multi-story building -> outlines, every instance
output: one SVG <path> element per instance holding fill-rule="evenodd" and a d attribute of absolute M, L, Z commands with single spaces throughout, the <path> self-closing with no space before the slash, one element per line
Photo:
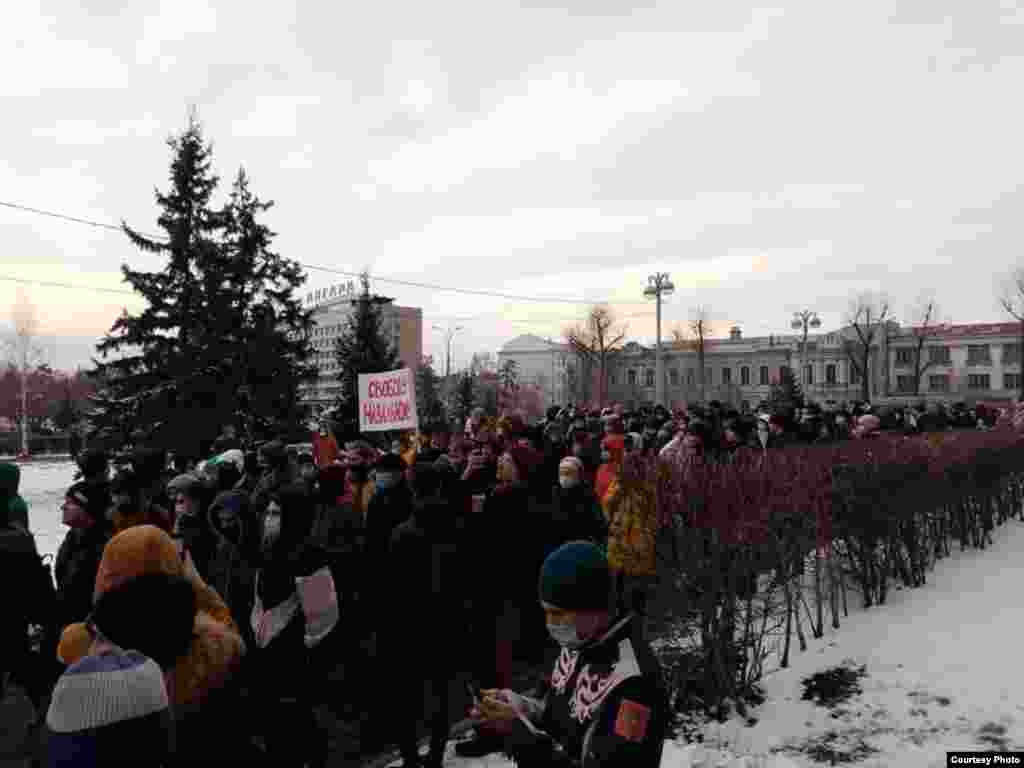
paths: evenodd
<path fill-rule="evenodd" d="M 498 352 L 498 369 L 511 360 L 515 365 L 519 383 L 537 387 L 543 394 L 546 403 L 561 404 L 571 400 L 568 381 L 571 356 L 568 345 L 528 334 L 516 337 L 505 344 Z"/>
<path fill-rule="evenodd" d="M 703 372 L 693 345 L 663 344 L 666 403 L 675 408 L 685 403 L 714 400 L 753 407 L 770 395 L 772 385 L 779 381 L 784 367 L 792 368 L 808 398 L 818 403 L 860 400 L 863 394 L 861 375 L 868 377 L 867 394 L 872 403 L 913 399 L 977 402 L 1008 401 L 1021 391 L 1021 326 L 1016 323 L 945 325 L 927 329 L 904 327 L 891 321 L 874 329 L 868 352 L 867 371 L 862 371 L 862 341 L 853 326 L 806 336 L 788 334 L 744 338 L 739 328 L 733 328 L 728 339 L 706 339 Z M 634 407 L 655 402 L 655 348 L 631 341 L 614 359 L 608 370 L 607 399 Z M 567 347 L 533 336 L 522 336 L 509 342 L 499 354 L 499 360 L 515 359 L 520 370 L 542 382 L 550 371 L 563 371 L 561 378 L 551 377 L 561 386 L 552 390 L 553 403 L 574 399 L 565 374 L 576 362 Z M 921 363 L 917 364 L 919 344 Z"/>
<path fill-rule="evenodd" d="M 348 320 L 355 308 L 356 290 L 353 282 L 307 294 L 306 306 L 313 306 L 313 327 L 311 339 L 314 350 L 313 362 L 317 365 L 319 373 L 318 380 L 300 387 L 300 400 L 319 410 L 330 405 L 338 395 L 340 388 L 338 377 L 340 369 L 334 354 L 336 339 L 346 330 Z M 382 329 L 405 367 L 415 369 L 422 357 L 422 309 L 394 305 L 393 299 L 375 296 L 374 300 L 381 309 Z"/>

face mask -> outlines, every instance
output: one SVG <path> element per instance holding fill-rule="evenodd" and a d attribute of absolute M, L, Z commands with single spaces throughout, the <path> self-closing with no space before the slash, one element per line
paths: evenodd
<path fill-rule="evenodd" d="M 583 644 L 578 636 L 577 629 L 575 624 L 552 624 L 548 623 L 547 628 L 549 635 L 561 646 L 567 648 L 576 648 Z"/>
<path fill-rule="evenodd" d="M 602 463 L 609 463 L 611 459 L 611 455 L 610 452 L 602 451 L 600 457 Z"/>
<path fill-rule="evenodd" d="M 281 535 L 282 521 L 280 511 L 272 508 L 267 514 L 264 520 L 264 531 L 263 542 L 265 548 L 271 548 L 276 542 Z"/>
<path fill-rule="evenodd" d="M 573 488 L 579 485 L 579 480 L 577 477 L 573 477 L 559 476 L 559 482 L 560 486 L 564 489 L 568 489 Z"/>

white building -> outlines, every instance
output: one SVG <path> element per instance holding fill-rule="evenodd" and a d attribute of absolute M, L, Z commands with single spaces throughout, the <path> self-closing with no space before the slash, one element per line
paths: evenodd
<path fill-rule="evenodd" d="M 347 328 L 348 319 L 354 310 L 357 290 L 353 281 L 308 293 L 305 304 L 314 306 L 313 317 L 314 324 L 311 339 L 314 352 L 312 361 L 319 369 L 318 381 L 300 387 L 300 400 L 319 408 L 330 405 L 339 394 L 340 386 L 338 379 L 340 369 L 335 357 L 336 340 Z M 395 305 L 392 299 L 374 296 L 375 301 L 381 309 L 382 329 L 405 366 L 415 370 L 422 357 L 422 309 Z"/>
<path fill-rule="evenodd" d="M 519 384 L 535 386 L 543 393 L 546 402 L 552 404 L 563 404 L 569 400 L 567 377 L 567 366 L 570 362 L 569 345 L 529 334 L 516 337 L 505 344 L 498 352 L 498 370 L 508 361 L 513 361 L 516 366 Z"/>

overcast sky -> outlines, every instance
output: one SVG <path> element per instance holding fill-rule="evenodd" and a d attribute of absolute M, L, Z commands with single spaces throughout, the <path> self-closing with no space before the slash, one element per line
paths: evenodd
<path fill-rule="evenodd" d="M 829 328 L 838 325 L 852 294 L 884 288 L 901 320 L 924 291 L 933 293 L 949 321 L 1001 321 L 995 296 L 998 277 L 1024 261 L 1020 83 L 1024 81 L 1024 14 L 1016 2 L 931 0 L 915 2 L 788 2 L 765 8 L 738 2 L 617 2 L 610 0 L 324 3 L 161 0 L 67 2 L 20 0 L 5 7 L 0 32 L 0 140 L 0 199 L 154 231 L 154 187 L 166 188 L 169 156 L 164 139 L 185 126 L 189 105 L 196 105 L 225 185 L 243 163 L 258 194 L 277 202 L 266 221 L 277 231 L 276 250 L 301 262 L 449 286 L 582 301 L 610 300 L 640 340 L 654 337 L 654 308 L 641 297 L 649 273 L 668 270 L 678 290 L 665 306 L 665 327 L 685 322 L 692 306 L 705 303 L 723 331 L 734 321 L 749 335 L 785 331 L 793 309 L 816 308 Z M 119 264 L 155 270 L 160 264 L 113 232 L 0 208 L 0 275 L 119 289 Z M 442 352 L 433 324 L 465 325 L 453 347 L 458 364 L 521 333 L 556 336 L 586 304 L 515 302 L 378 283 L 373 288 L 424 310 L 424 351 Z M 133 296 L 29 286 L 57 367 L 81 365 L 122 307 L 140 308 Z M 348 280 L 311 271 L 307 290 Z M 0 281 L 0 309 L 14 302 L 15 284 Z"/>

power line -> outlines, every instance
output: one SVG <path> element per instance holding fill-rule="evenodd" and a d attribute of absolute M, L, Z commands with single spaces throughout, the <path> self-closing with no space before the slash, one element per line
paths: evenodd
<path fill-rule="evenodd" d="M 4 275 L 0 275 L 0 281 L 14 282 L 22 284 L 73 289 L 110 293 L 136 296 L 133 291 L 95 286 L 76 285 L 67 283 L 48 281 L 33 280 Z"/>
<path fill-rule="evenodd" d="M 561 303 L 577 305 L 590 305 L 604 303 L 627 304 L 640 304 L 644 302 L 618 301 L 593 301 L 555 297 L 524 296 L 491 291 L 451 287 L 442 285 L 370 275 L 371 279 L 385 283 L 425 289 L 515 301 L 542 303 Z M 20 211 L 106 229 L 123 232 L 122 226 L 72 216 L 60 213 L 4 201 L 0 201 L 0 206 Z M 305 268 L 350 277 L 361 277 L 362 273 L 309 264 L 296 260 L 296 263 Z M 139 233 L 155 240 L 167 239 L 165 237 L 144 233 Z"/>

